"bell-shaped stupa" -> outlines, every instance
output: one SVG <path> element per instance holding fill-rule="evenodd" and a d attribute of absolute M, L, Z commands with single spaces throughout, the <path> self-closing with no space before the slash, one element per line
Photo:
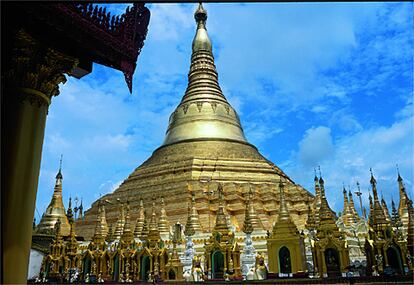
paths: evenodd
<path fill-rule="evenodd" d="M 114 192 L 101 198 L 115 201 L 116 199 L 129 200 L 131 209 L 139 209 L 139 197 L 143 198 L 145 204 L 150 206 L 153 195 L 168 197 L 165 202 L 165 209 L 170 224 L 180 223 L 185 225 L 187 218 L 187 210 L 188 184 L 193 188 L 195 205 L 202 229 L 208 233 L 214 228 L 214 218 L 219 206 L 217 187 L 219 182 L 223 188 L 224 198 L 230 210 L 228 214 L 241 226 L 244 220 L 245 202 L 251 187 L 255 192 L 254 202 L 257 216 L 260 221 L 261 230 L 271 229 L 274 216 L 279 212 L 279 199 L 274 194 L 274 188 L 278 189 L 280 180 L 286 181 L 286 200 L 290 205 L 290 216 L 299 229 L 303 229 L 307 218 L 308 203 L 313 202 L 313 196 L 303 188 L 295 183 L 275 165 L 260 154 L 255 146 L 247 141 L 237 113 L 227 100 L 220 87 L 212 49 L 213 45 L 208 35 L 206 26 L 207 12 L 200 3 L 194 15 L 197 26 L 195 36 L 193 40 L 190 70 L 188 76 L 188 86 L 182 99 L 170 117 L 169 124 L 163 144 L 153 152 L 152 156 L 132 172 Z M 98 200 L 85 213 L 85 219 L 77 225 L 78 233 L 86 238 L 93 235 L 95 218 L 98 210 Z M 108 223 L 112 224 L 116 221 L 118 212 L 116 206 L 108 205 L 106 210 Z M 139 211 L 131 211 L 131 219 L 137 219 Z"/>

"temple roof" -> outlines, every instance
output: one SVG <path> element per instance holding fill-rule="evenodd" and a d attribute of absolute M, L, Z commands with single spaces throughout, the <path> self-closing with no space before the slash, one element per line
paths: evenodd
<path fill-rule="evenodd" d="M 4 37 L 10 39 L 14 32 L 22 29 L 31 35 L 35 39 L 51 48 L 78 59 L 80 62 L 70 75 L 79 78 L 91 72 L 93 62 L 98 63 L 122 71 L 129 89 L 132 93 L 132 79 L 136 66 L 137 59 L 145 40 L 150 17 L 150 13 L 143 3 L 134 3 L 121 15 L 113 15 L 104 8 L 92 3 L 68 2 L 40 2 L 30 6 L 24 2 L 7 2 L 7 13 L 3 13 L 5 23 L 8 23 L 4 32 L 9 34 Z M 4 63 L 10 64 L 7 57 Z"/>

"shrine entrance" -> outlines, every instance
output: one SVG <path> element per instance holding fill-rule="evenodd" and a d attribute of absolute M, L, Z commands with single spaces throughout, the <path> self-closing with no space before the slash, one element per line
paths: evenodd
<path fill-rule="evenodd" d="M 395 273 L 401 275 L 403 271 L 402 272 L 403 267 L 402 269 L 401 255 L 399 249 L 395 246 L 391 245 L 386 251 L 387 258 L 389 267 L 392 268 Z"/>
<path fill-rule="evenodd" d="M 279 251 L 279 259 L 280 273 L 292 273 L 291 260 L 290 253 L 289 249 L 285 246 L 283 246 Z"/>
<path fill-rule="evenodd" d="M 114 257 L 113 278 L 114 281 L 118 281 L 119 279 L 119 256 L 118 254 Z"/>
<path fill-rule="evenodd" d="M 171 268 L 168 273 L 168 279 L 170 280 L 174 280 L 176 279 L 176 275 L 174 269 Z"/>
<path fill-rule="evenodd" d="M 144 255 L 146 256 L 142 256 L 141 261 L 141 280 L 146 281 L 148 280 L 148 275 L 150 272 L 150 259 L 148 255 Z"/>
<path fill-rule="evenodd" d="M 329 248 L 325 250 L 325 261 L 328 277 L 336 277 L 341 276 L 340 267 L 340 263 L 339 254 L 337 250 L 332 248 Z"/>
<path fill-rule="evenodd" d="M 212 255 L 212 278 L 223 278 L 224 274 L 224 255 L 219 251 L 215 251 Z"/>

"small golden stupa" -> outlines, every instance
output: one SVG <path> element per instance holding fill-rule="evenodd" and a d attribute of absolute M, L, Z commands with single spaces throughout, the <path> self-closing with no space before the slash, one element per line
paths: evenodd
<path fill-rule="evenodd" d="M 48 206 L 42 217 L 40 222 L 37 226 L 35 232 L 37 234 L 49 234 L 54 232 L 55 225 L 58 220 L 60 221 L 60 231 L 61 235 L 65 236 L 69 235 L 70 231 L 70 227 L 68 219 L 65 210 L 62 198 L 62 185 L 63 177 L 61 169 L 62 161 L 61 157 L 59 170 L 56 176 L 56 180 L 55 184 L 54 191 L 51 201 Z"/>
<path fill-rule="evenodd" d="M 290 205 L 290 216 L 299 230 L 304 229 L 309 203 L 313 202 L 313 196 L 301 186 L 296 184 L 279 168 L 260 154 L 256 147 L 247 141 L 237 113 L 227 100 L 220 87 L 212 50 L 212 46 L 206 27 L 207 13 L 201 4 L 195 12 L 197 28 L 192 44 L 191 64 L 188 79 L 188 86 L 181 101 L 170 117 L 169 124 L 163 144 L 153 152 L 152 156 L 132 172 L 114 192 L 100 198 L 100 200 L 121 201 L 129 200 L 131 209 L 139 208 L 139 200 L 142 196 L 144 204 L 149 204 L 153 195 L 167 197 L 161 219 L 164 233 L 167 226 L 179 222 L 185 225 L 187 218 L 188 184 L 195 195 L 193 201 L 203 232 L 211 232 L 213 228 L 213 218 L 218 210 L 218 196 L 216 190 L 219 182 L 223 188 L 226 214 L 239 231 L 244 219 L 244 204 L 250 188 L 255 230 L 271 230 L 279 209 L 279 196 L 273 192 L 278 188 L 280 180 L 286 181 L 286 199 Z M 98 199 L 85 214 L 84 221 L 78 221 L 76 226 L 78 234 L 88 239 L 92 237 L 99 203 Z M 116 228 L 119 204 L 114 203 L 106 207 L 107 225 Z M 139 211 L 131 211 L 131 220 L 137 220 Z"/>

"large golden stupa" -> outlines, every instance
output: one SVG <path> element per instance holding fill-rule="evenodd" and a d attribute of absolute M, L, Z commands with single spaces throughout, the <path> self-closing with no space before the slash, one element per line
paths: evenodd
<path fill-rule="evenodd" d="M 255 146 L 249 143 L 246 139 L 237 113 L 224 96 L 218 82 L 218 75 L 215 67 L 211 41 L 208 36 L 206 28 L 207 12 L 200 6 L 195 13 L 197 28 L 192 45 L 191 65 L 188 77 L 188 86 L 182 100 L 170 117 L 169 124 L 163 144 L 153 152 L 152 156 L 133 171 L 113 193 L 106 195 L 93 203 L 91 208 L 85 212 L 84 221 L 77 220 L 77 234 L 89 239 L 93 235 L 100 202 L 108 200 L 113 203 L 106 205 L 106 216 L 108 224 L 115 227 L 119 213 L 119 201 L 124 202 L 128 201 L 131 209 L 131 221 L 137 220 L 139 203 L 142 197 L 145 207 L 150 207 L 154 196 L 159 200 L 164 197 L 166 214 L 170 226 L 177 222 L 185 224 L 187 217 L 187 203 L 191 197 L 190 192 L 195 195 L 195 204 L 203 231 L 208 233 L 214 226 L 214 221 L 218 207 L 217 184 L 222 184 L 226 205 L 225 209 L 237 231 L 242 231 L 245 209 L 245 200 L 251 197 L 254 225 L 256 230 L 271 230 L 273 222 L 277 220 L 279 205 L 279 182 L 284 182 L 285 196 L 291 217 L 299 230 L 304 229 L 309 204 L 313 201 L 313 196 L 301 186 L 296 184 L 279 168 L 260 154 Z"/>

